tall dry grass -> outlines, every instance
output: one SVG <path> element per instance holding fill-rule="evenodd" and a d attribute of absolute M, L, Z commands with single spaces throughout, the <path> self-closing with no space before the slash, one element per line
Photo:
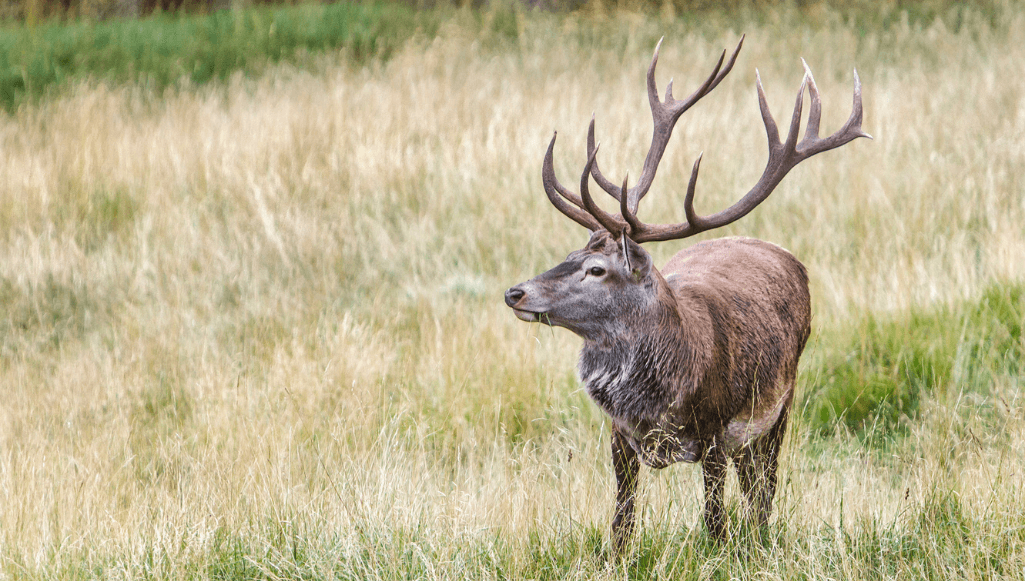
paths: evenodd
<path fill-rule="evenodd" d="M 139 88 L 84 84 L 66 95 L 0 120 L 0 576 L 14 578 L 539 577 L 706 576 L 757 571 L 768 577 L 978 577 L 991 573 L 1025 575 L 1022 505 L 1025 425 L 1016 376 L 993 385 L 994 414 L 976 414 L 977 395 L 929 404 L 905 444 L 891 454 L 865 449 L 854 435 L 814 436 L 797 424 L 787 446 L 783 489 L 767 550 L 735 554 L 703 543 L 697 470 L 683 466 L 644 476 L 640 565 L 609 567 L 598 557 L 614 491 L 607 460 L 607 426 L 574 380 L 576 340 L 566 333 L 521 324 L 501 305 L 502 290 L 550 266 L 586 240 L 585 232 L 552 209 L 539 188 L 540 158 L 557 128 L 556 171 L 569 184 L 581 170 L 587 121 L 595 111 L 606 174 L 637 173 L 651 133 L 642 81 L 653 45 L 665 34 L 658 79 L 685 93 L 740 36 L 727 22 L 692 25 L 623 13 L 604 20 L 518 15 L 516 36 L 469 33 L 456 16 L 436 39 L 419 39 L 387 63 L 354 70 L 333 56 L 314 73 L 279 68 L 258 79 L 235 78 L 227 86 L 154 95 Z M 651 222 L 683 219 L 682 188 L 696 154 L 705 151 L 697 204 L 702 213 L 730 204 L 757 179 L 766 154 L 752 80 L 757 65 L 777 119 L 788 117 L 806 58 L 824 96 L 824 127 L 837 128 L 849 114 L 853 67 L 865 83 L 865 129 L 876 137 L 804 162 L 757 212 L 718 233 L 761 237 L 787 247 L 810 268 L 817 329 L 841 327 L 848 318 L 970 298 L 994 282 L 1022 279 L 1025 272 L 1025 200 L 1021 189 L 1025 151 L 1025 18 L 1009 10 L 998 26 L 969 18 L 957 32 L 938 22 L 859 32 L 827 12 L 802 16 L 789 10 L 747 24 L 745 47 L 731 77 L 681 121 L 641 215 Z M 932 526 L 986 539 L 954 549 L 928 540 Z M 650 246 L 659 264 L 687 242 Z"/>

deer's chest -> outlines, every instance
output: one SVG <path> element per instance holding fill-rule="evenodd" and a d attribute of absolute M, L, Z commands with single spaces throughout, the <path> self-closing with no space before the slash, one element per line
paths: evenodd
<path fill-rule="evenodd" d="M 624 436 L 645 464 L 653 468 L 661 468 L 677 462 L 696 462 L 701 457 L 702 445 L 696 435 L 696 426 L 689 424 L 671 410 L 672 391 L 643 367 L 643 361 L 628 357 L 618 360 L 588 360 L 582 356 L 580 371 L 588 393 L 594 402 L 610 416 L 618 432 Z"/>

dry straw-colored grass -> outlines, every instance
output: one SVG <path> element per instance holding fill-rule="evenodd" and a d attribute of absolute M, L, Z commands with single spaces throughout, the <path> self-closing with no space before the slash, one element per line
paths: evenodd
<path fill-rule="evenodd" d="M 516 321 L 500 301 L 505 287 L 534 275 L 583 243 L 586 233 L 550 207 L 539 186 L 540 159 L 554 128 L 559 130 L 555 169 L 567 184 L 580 174 L 587 121 L 595 111 L 606 174 L 637 173 L 651 134 L 642 80 L 654 42 L 666 34 L 658 77 L 684 94 L 740 35 L 726 28 L 621 15 L 606 21 L 520 15 L 517 39 L 468 33 L 456 16 L 437 39 L 416 41 L 387 63 L 354 70 L 329 57 L 315 73 L 282 68 L 223 87 L 152 95 L 139 88 L 87 84 L 0 122 L 0 577 L 205 577 L 238 546 L 238 567 L 263 575 L 387 577 L 408 569 L 426 577 L 494 576 L 475 569 L 492 557 L 508 571 L 529 570 L 537 544 L 607 526 L 613 485 L 607 464 L 607 428 L 574 379 L 576 338 Z M 969 298 L 991 283 L 1025 278 L 1025 76 L 1025 18 L 1010 11 L 996 27 L 970 19 L 956 32 L 940 22 L 859 33 L 828 13 L 801 17 L 787 10 L 745 27 L 746 43 L 732 76 L 681 121 L 641 215 L 654 223 L 683 219 L 682 192 L 692 161 L 704 150 L 697 206 L 704 213 L 733 202 L 760 174 L 765 145 L 753 87 L 757 65 L 777 119 L 788 117 L 806 58 L 824 95 L 824 128 L 836 129 L 849 113 L 853 68 L 857 66 L 865 87 L 865 129 L 875 136 L 803 163 L 758 211 L 720 233 L 761 237 L 789 248 L 810 268 L 817 328 L 841 325 L 847 317 Z M 843 526 L 857 534 L 890 526 L 937 494 L 952 493 L 979 518 L 1021 528 L 1025 425 L 1016 379 L 992 389 L 1007 401 L 999 435 L 970 412 L 973 399 L 930 407 L 896 459 L 861 449 L 857 437 L 798 434 L 789 441 L 777 524 L 795 547 L 796 564 L 767 563 L 764 575 L 871 576 L 825 532 Z M 645 477 L 643 529 L 701 536 L 697 470 L 681 466 Z M 582 555 L 567 576 L 622 575 Z M 650 247 L 659 264 L 687 243 L 665 243 Z M 679 567 L 679 557 L 667 552 L 652 571 Z M 693 565 L 697 575 L 714 572 L 715 560 Z M 1021 544 L 1001 554 L 1025 559 Z"/>

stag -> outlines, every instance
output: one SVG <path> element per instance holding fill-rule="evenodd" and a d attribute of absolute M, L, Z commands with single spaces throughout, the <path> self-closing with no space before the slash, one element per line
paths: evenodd
<path fill-rule="evenodd" d="M 732 69 L 743 44 L 743 36 L 724 67 L 725 50 L 705 82 L 684 101 L 673 98 L 671 81 L 664 100 L 659 100 L 655 77 L 661 39 L 647 71 L 647 91 L 654 124 L 653 137 L 637 186 L 613 184 L 598 168 L 593 116 L 587 135 L 587 157 L 577 195 L 557 181 L 553 167 L 554 135 L 543 160 L 542 179 L 547 197 L 560 212 L 592 232 L 588 244 L 554 268 L 507 290 L 504 300 L 521 320 L 565 327 L 584 339 L 578 369 L 589 395 L 611 419 L 611 452 L 618 490 L 611 534 L 614 553 L 621 554 L 633 531 L 635 494 L 641 462 L 656 470 L 677 462 L 701 462 L 704 488 L 704 523 L 713 539 L 724 537 L 723 486 L 730 459 L 753 518 L 761 525 L 768 521 L 775 493 L 779 452 L 792 400 L 799 359 L 810 333 L 810 300 L 806 268 L 791 253 L 776 245 L 752 238 L 730 237 L 701 242 L 677 253 L 659 272 L 641 243 L 681 239 L 735 222 L 764 201 L 790 170 L 805 159 L 863 136 L 860 80 L 855 69 L 853 111 L 841 130 L 820 139 L 821 95 L 807 65 L 786 139 L 782 143 L 756 70 L 758 102 L 768 139 L 768 162 L 757 184 L 732 207 L 709 216 L 698 216 L 692 207 L 701 158 L 694 162 L 684 202 L 685 223 L 649 225 L 637 219 L 638 204 L 648 192 L 677 119 L 695 103 L 714 89 Z M 619 203 L 619 214 L 608 213 L 596 204 L 589 192 L 590 179 Z M 805 137 L 798 143 L 805 89 L 811 97 Z"/>

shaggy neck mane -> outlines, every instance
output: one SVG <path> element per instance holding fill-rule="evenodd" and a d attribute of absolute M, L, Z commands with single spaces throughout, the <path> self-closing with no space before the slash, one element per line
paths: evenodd
<path fill-rule="evenodd" d="M 657 421 L 653 410 L 660 410 L 659 414 L 668 409 L 676 398 L 680 386 L 689 384 L 685 375 L 689 372 L 696 357 L 693 342 L 689 336 L 690 325 L 683 318 L 671 291 L 661 276 L 655 274 L 656 297 L 649 306 L 639 312 L 623 313 L 614 329 L 598 340 L 586 340 L 580 355 L 579 372 L 592 399 L 614 418 Z"/>

